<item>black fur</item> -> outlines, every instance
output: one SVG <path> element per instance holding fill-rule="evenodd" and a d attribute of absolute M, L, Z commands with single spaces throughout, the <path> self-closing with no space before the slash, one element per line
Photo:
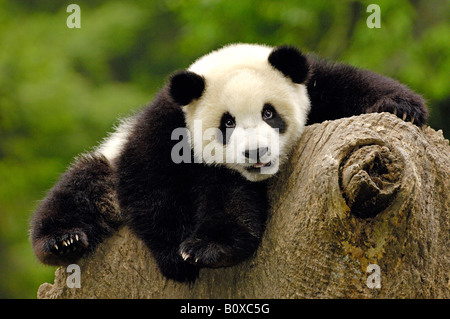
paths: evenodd
<path fill-rule="evenodd" d="M 234 129 L 235 125 L 231 127 L 227 127 L 226 123 L 230 120 L 234 122 L 235 124 L 235 119 L 229 112 L 225 112 L 221 117 L 219 129 L 222 135 L 222 140 L 221 138 L 220 142 L 225 145 L 228 144 L 230 138 Z"/>
<path fill-rule="evenodd" d="M 94 250 L 98 243 L 113 232 L 121 223 L 121 212 L 132 231 L 143 240 L 152 252 L 162 273 L 169 278 L 181 281 L 194 281 L 198 275 L 200 267 L 219 267 L 235 265 L 253 254 L 260 243 L 265 226 L 268 208 L 265 182 L 254 183 L 245 179 L 238 173 L 219 166 L 212 167 L 194 163 L 192 154 L 190 163 L 175 164 L 171 158 L 172 147 L 180 141 L 171 140 L 172 132 L 175 128 L 185 127 L 185 120 L 180 105 L 187 105 L 194 99 L 200 98 L 205 88 L 205 79 L 191 72 L 177 72 L 152 103 L 141 112 L 123 150 L 114 167 L 103 157 L 91 155 L 80 158 L 62 177 L 49 193 L 37 210 L 32 221 L 31 238 L 36 255 L 44 263 L 56 265 L 74 263 L 85 253 Z M 427 111 L 423 99 L 398 82 L 369 71 L 362 70 L 346 65 L 325 62 L 312 56 L 305 56 L 294 48 L 284 46 L 273 51 L 267 62 L 297 83 L 306 82 L 312 105 L 308 123 L 312 123 L 365 113 L 387 111 L 420 125 L 426 122 Z M 273 107 L 273 117 L 265 119 L 267 123 L 283 132 L 289 124 L 289 119 L 281 119 Z"/>
<path fill-rule="evenodd" d="M 420 95 L 416 94 L 404 85 L 395 80 L 367 70 L 361 69 L 342 63 L 329 62 L 313 55 L 303 55 L 300 50 L 290 46 L 281 46 L 274 49 L 269 56 L 269 63 L 288 77 L 295 83 L 306 83 L 312 107 L 308 117 L 308 124 L 318 123 L 326 120 L 330 120 L 373 112 L 390 112 L 405 120 L 420 126 L 426 123 L 428 114 L 424 99 Z"/>
<path fill-rule="evenodd" d="M 268 61 L 273 67 L 281 72 L 286 76 L 290 78 L 293 82 L 299 84 L 304 83 L 307 79 L 309 75 L 309 67 L 307 59 L 299 50 L 294 47 L 283 45 L 285 46 L 280 46 L 274 49 L 269 56 Z"/>
<path fill-rule="evenodd" d="M 84 253 L 93 251 L 103 239 L 117 229 L 121 222 L 120 211 L 118 205 L 116 193 L 116 179 L 108 162 L 103 156 L 85 155 L 77 160 L 67 172 L 62 176 L 60 180 L 49 192 L 36 211 L 32 221 L 31 239 L 36 256 L 44 263 L 52 265 L 66 265 L 76 262 Z"/>
<path fill-rule="evenodd" d="M 180 71 L 171 76 L 169 89 L 170 91 L 170 95 L 175 102 L 181 105 L 186 105 L 190 103 L 195 99 L 200 98 L 205 88 L 205 83 L 204 79 L 200 76 L 192 72 L 188 71 Z"/>
<path fill-rule="evenodd" d="M 280 134 L 282 134 L 286 132 L 287 128 L 287 124 L 286 122 L 275 109 L 274 106 L 269 103 L 266 103 L 263 108 L 262 113 L 263 118 L 265 122 L 273 128 L 278 129 Z M 264 113 L 267 109 L 268 110 L 272 113 L 272 117 L 267 119 L 264 119 Z"/>
<path fill-rule="evenodd" d="M 311 69 L 311 75 L 307 83 L 307 87 L 312 107 L 308 117 L 308 124 L 368 113 L 377 112 L 387 112 L 394 113 L 401 118 L 405 117 L 405 121 L 410 121 L 419 126 L 425 124 L 427 119 L 427 111 L 424 100 L 420 95 L 416 94 L 404 85 L 392 79 L 370 71 L 356 68 L 346 64 L 328 62 L 322 59 L 310 55 L 308 58 Z"/>
<path fill-rule="evenodd" d="M 247 181 L 238 174 L 227 169 L 207 167 L 201 164 L 188 163 L 174 164 L 170 157 L 172 147 L 178 142 L 170 139 L 172 129 L 184 126 L 184 118 L 181 109 L 169 99 L 165 89 L 148 108 L 143 112 L 136 125 L 135 133 L 129 140 L 118 163 L 118 194 L 121 207 L 130 227 L 147 245 L 153 253 L 163 274 L 169 278 L 181 281 L 192 281 L 197 277 L 199 267 L 216 267 L 233 265 L 253 254 L 260 241 L 266 219 L 267 207 L 264 185 Z M 188 256 L 186 262 L 182 257 L 183 252 Z"/>

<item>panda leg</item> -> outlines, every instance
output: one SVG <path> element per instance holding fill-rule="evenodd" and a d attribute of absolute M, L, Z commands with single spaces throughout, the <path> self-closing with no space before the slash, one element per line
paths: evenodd
<path fill-rule="evenodd" d="M 200 267 L 209 267 L 213 268 L 233 266 L 250 257 L 256 250 L 261 240 L 260 236 L 255 236 L 244 226 L 238 223 L 219 224 L 212 222 L 203 224 L 197 232 L 181 243 L 179 251 L 180 256 L 187 262 Z"/>
<path fill-rule="evenodd" d="M 201 201 L 204 204 L 199 207 L 196 216 L 196 224 L 192 232 L 180 245 L 179 254 L 186 262 L 202 267 L 227 267 L 235 265 L 251 257 L 256 251 L 261 241 L 265 228 L 268 209 L 266 183 L 253 183 L 230 177 L 227 182 L 217 183 L 215 188 L 207 187 L 201 192 L 204 196 Z M 223 197 L 217 197 L 220 193 Z"/>
<path fill-rule="evenodd" d="M 35 254 L 41 262 L 51 265 L 63 265 L 74 263 L 87 252 L 93 251 L 102 240 L 121 224 L 121 219 L 115 192 L 115 178 L 110 164 L 103 156 L 95 155 L 85 155 L 77 160 L 74 164 L 61 178 L 57 184 L 53 187 L 37 209 L 31 221 L 31 240 Z"/>
<path fill-rule="evenodd" d="M 168 249 L 167 247 L 160 252 L 154 249 L 152 251 L 159 268 L 162 274 L 167 278 L 177 281 L 182 282 L 193 283 L 198 278 L 199 274 L 199 267 L 195 265 L 186 262 L 180 255 L 178 250 L 178 246 Z"/>
<path fill-rule="evenodd" d="M 225 185 L 229 192 L 222 192 L 222 194 L 230 194 L 231 198 L 222 199 L 221 203 L 227 203 L 221 209 L 213 204 L 217 202 L 217 195 L 212 194 L 207 198 L 213 201 L 203 207 L 204 212 L 198 212 L 197 223 L 191 235 L 181 243 L 179 253 L 185 261 L 201 267 L 225 267 L 235 265 L 252 256 L 260 244 L 265 227 L 267 216 L 268 206 L 266 196 L 265 184 L 249 183 L 245 185 Z"/>
<path fill-rule="evenodd" d="M 403 120 L 410 122 L 419 126 L 426 124 L 427 113 L 422 100 L 418 97 L 408 97 L 396 95 L 392 96 L 386 95 L 388 96 L 380 97 L 376 103 L 367 109 L 366 113 L 377 112 L 388 112 L 392 113 Z"/>

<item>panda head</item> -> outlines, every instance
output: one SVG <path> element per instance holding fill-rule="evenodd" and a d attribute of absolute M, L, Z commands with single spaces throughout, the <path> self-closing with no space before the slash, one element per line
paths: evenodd
<path fill-rule="evenodd" d="M 214 165 L 224 165 L 240 173 L 250 181 L 261 181 L 274 175 L 278 170 L 301 135 L 307 119 L 310 103 L 305 84 L 309 73 L 309 66 L 304 55 L 295 48 L 286 46 L 271 48 L 266 46 L 245 44 L 233 44 L 225 47 L 202 57 L 192 64 L 187 70 L 178 72 L 171 77 L 169 85 L 169 93 L 173 100 L 182 106 L 185 116 L 186 125 L 190 133 L 190 142 L 196 158 L 207 164 Z"/>

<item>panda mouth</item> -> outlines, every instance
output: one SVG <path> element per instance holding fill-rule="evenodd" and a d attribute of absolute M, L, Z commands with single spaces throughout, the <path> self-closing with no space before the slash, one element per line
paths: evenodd
<path fill-rule="evenodd" d="M 256 163 L 250 166 L 247 166 L 245 169 L 249 171 L 255 171 L 260 169 L 261 168 L 266 167 L 270 167 L 272 164 L 272 162 L 267 162 L 269 163 Z"/>

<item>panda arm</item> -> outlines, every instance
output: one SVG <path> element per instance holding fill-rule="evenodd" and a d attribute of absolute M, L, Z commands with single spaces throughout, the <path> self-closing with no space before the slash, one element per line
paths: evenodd
<path fill-rule="evenodd" d="M 424 99 L 419 95 L 412 92 L 409 88 L 395 80 L 367 70 L 359 69 L 349 65 L 338 63 L 333 63 L 311 56 L 307 56 L 311 71 L 307 86 L 312 105 L 308 123 L 309 124 L 367 113 L 376 112 L 388 112 L 393 113 L 405 120 L 410 121 L 419 126 L 425 124 L 427 119 L 427 111 Z"/>
<path fill-rule="evenodd" d="M 101 241 L 120 225 L 121 220 L 115 193 L 115 180 L 112 168 L 108 160 L 103 155 L 93 153 L 80 156 L 49 192 L 46 197 L 39 205 L 32 219 L 31 226 L 31 241 L 36 255 L 41 262 L 52 265 L 64 265 L 76 262 L 85 252 L 93 251 L 97 245 Z"/>
<path fill-rule="evenodd" d="M 252 256 L 259 245 L 265 228 L 268 206 L 265 183 L 256 183 L 250 182 L 225 168 L 206 168 L 197 184 L 197 192 L 200 196 L 196 207 L 197 221 L 193 233 L 180 245 L 180 250 L 184 258 L 189 262 L 202 267 L 219 267 L 232 266 Z M 209 174 L 207 169 L 211 170 Z"/>
<path fill-rule="evenodd" d="M 134 116 L 123 120 L 107 138 L 92 152 L 79 156 L 50 191 L 38 207 L 33 217 L 31 225 L 31 240 L 38 259 L 47 264 L 60 265 L 76 262 L 84 253 L 93 251 L 100 242 L 122 224 L 122 220 L 117 199 L 115 163 L 120 152 L 134 123 Z"/>
<path fill-rule="evenodd" d="M 185 262 L 181 257 L 179 251 L 179 245 L 190 233 L 194 220 L 192 205 L 192 199 L 189 195 L 191 186 L 191 164 L 175 164 L 171 157 L 171 150 L 178 141 L 170 140 L 173 130 L 184 126 L 184 118 L 180 107 L 176 105 L 168 98 L 164 89 L 151 105 L 145 108 L 138 118 L 131 134 L 118 161 L 118 196 L 121 209 L 130 230 L 142 240 L 152 253 L 160 270 L 166 277 L 180 281 L 194 281 L 198 274 L 198 267 Z"/>

